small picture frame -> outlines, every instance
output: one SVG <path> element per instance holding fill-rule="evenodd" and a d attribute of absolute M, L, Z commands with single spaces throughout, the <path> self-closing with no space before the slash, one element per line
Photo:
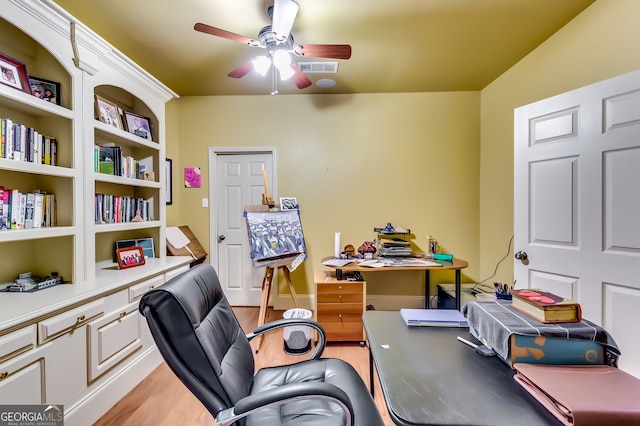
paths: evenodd
<path fill-rule="evenodd" d="M 28 76 L 25 64 L 17 60 L 2 53 L 0 53 L 0 83 L 4 84 L 29 94 L 32 94 Z"/>
<path fill-rule="evenodd" d="M 172 199 L 173 192 L 172 189 L 172 159 L 166 158 L 165 161 L 165 186 L 166 204 L 171 205 L 173 200 Z"/>
<path fill-rule="evenodd" d="M 145 258 L 144 253 L 142 247 L 138 246 L 131 247 L 127 247 L 116 250 L 116 257 L 119 269 L 125 269 L 137 266 L 145 265 Z"/>
<path fill-rule="evenodd" d="M 120 115 L 120 109 L 115 103 L 95 94 L 95 106 L 97 119 L 102 122 L 115 128 L 123 130 L 123 126 Z"/>
<path fill-rule="evenodd" d="M 37 97 L 48 102 L 53 103 L 57 105 L 61 105 L 60 97 L 61 93 L 60 88 L 60 83 L 54 81 L 48 80 L 38 77 L 33 76 L 29 76 L 29 80 L 32 94 Z"/>
<path fill-rule="evenodd" d="M 147 140 L 152 141 L 152 136 L 151 123 L 150 118 L 146 117 L 126 111 L 125 110 L 123 114 L 124 118 L 124 123 L 128 132 Z"/>
<path fill-rule="evenodd" d="M 280 197 L 280 209 L 283 210 L 296 210 L 299 208 L 296 197 Z"/>
<path fill-rule="evenodd" d="M 116 253 L 117 250 L 136 246 L 140 246 L 143 250 L 143 252 L 145 259 L 150 259 L 155 257 L 154 244 L 152 238 L 140 238 L 138 239 L 120 240 L 116 241 L 115 245 Z"/>

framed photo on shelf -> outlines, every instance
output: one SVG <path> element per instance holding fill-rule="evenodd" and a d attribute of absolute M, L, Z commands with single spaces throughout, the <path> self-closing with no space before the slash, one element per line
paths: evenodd
<path fill-rule="evenodd" d="M 165 185 L 166 197 L 165 195 L 167 205 L 171 205 L 172 203 L 172 160 L 167 158 L 165 160 Z"/>
<path fill-rule="evenodd" d="M 95 95 L 95 103 L 96 113 L 97 117 L 100 121 L 118 129 L 124 130 L 120 115 L 120 110 L 118 106 L 113 102 L 106 99 L 98 95 Z"/>
<path fill-rule="evenodd" d="M 280 197 L 280 209 L 283 210 L 295 210 L 299 208 L 297 201 L 298 200 L 294 197 Z"/>
<path fill-rule="evenodd" d="M 60 100 L 60 83 L 54 81 L 48 80 L 38 77 L 33 76 L 29 76 L 29 80 L 32 94 L 33 95 L 48 102 L 53 103 L 57 105 L 61 105 Z"/>
<path fill-rule="evenodd" d="M 150 118 L 146 117 L 126 111 L 124 111 L 123 115 L 124 123 L 128 132 L 134 134 L 147 140 L 152 141 L 152 136 Z"/>
<path fill-rule="evenodd" d="M 140 238 L 138 239 L 120 240 L 116 241 L 115 245 L 116 251 L 120 249 L 138 246 L 142 248 L 144 254 L 144 258 L 147 259 L 154 258 L 155 256 L 153 238 Z"/>
<path fill-rule="evenodd" d="M 142 247 L 138 246 L 132 246 L 134 247 L 129 247 L 118 249 L 116 253 L 117 262 L 120 269 L 126 269 L 131 267 L 140 266 L 145 264 L 145 259 Z"/>
<path fill-rule="evenodd" d="M 0 52 L 0 83 L 4 84 L 29 94 L 32 94 L 28 76 L 25 64 Z"/>

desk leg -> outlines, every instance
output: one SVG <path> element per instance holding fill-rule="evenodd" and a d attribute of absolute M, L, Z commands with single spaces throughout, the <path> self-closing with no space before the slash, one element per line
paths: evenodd
<path fill-rule="evenodd" d="M 427 268 L 427 270 L 425 270 L 425 300 L 424 305 L 425 303 L 425 309 L 430 309 L 430 272 Z"/>
<path fill-rule="evenodd" d="M 461 307 L 461 273 L 460 269 L 456 269 L 455 272 L 455 288 L 456 304 L 456 308 L 459 312 L 460 311 Z"/>
<path fill-rule="evenodd" d="M 370 373 L 370 392 L 372 397 L 374 397 L 374 373 L 373 369 L 374 367 L 374 363 L 371 348 L 367 345 L 369 349 L 369 353 Z"/>

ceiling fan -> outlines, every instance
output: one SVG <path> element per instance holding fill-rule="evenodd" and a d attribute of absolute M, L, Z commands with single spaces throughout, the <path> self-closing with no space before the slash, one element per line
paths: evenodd
<path fill-rule="evenodd" d="M 273 86 L 272 95 L 277 93 L 276 69 L 282 81 L 292 78 L 295 84 L 299 89 L 303 89 L 313 84 L 296 63 L 292 59 L 291 55 L 302 57 L 310 57 L 340 59 L 349 59 L 351 55 L 351 46 L 347 44 L 295 44 L 291 31 L 299 6 L 294 0 L 274 0 L 274 5 L 269 7 L 268 12 L 273 24 L 268 25 L 261 29 L 256 40 L 245 36 L 201 23 L 195 23 L 194 29 L 201 32 L 239 42 L 247 45 L 266 49 L 266 55 L 259 55 L 228 73 L 228 77 L 241 78 L 254 69 L 264 77 L 271 68 Z"/>

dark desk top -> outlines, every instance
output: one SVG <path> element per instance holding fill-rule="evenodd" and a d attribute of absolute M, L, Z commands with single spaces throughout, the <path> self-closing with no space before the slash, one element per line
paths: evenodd
<path fill-rule="evenodd" d="M 513 378 L 514 372 L 497 357 L 485 357 L 476 353 L 474 349 L 458 341 L 456 335 L 477 342 L 465 328 L 421 327 L 407 327 L 398 311 L 367 311 L 363 317 L 364 326 L 380 380 L 385 401 L 391 417 L 397 425 L 425 425 L 446 424 L 469 425 L 556 425 L 560 424 L 554 417 L 517 384 Z"/>

